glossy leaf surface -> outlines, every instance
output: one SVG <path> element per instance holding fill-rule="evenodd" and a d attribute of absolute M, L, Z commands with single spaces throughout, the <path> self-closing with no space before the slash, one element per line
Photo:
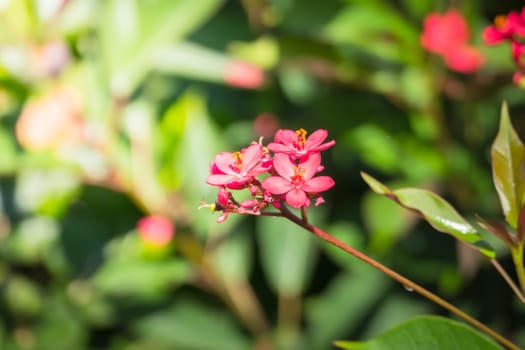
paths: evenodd
<path fill-rule="evenodd" d="M 525 159 L 525 149 L 522 142 L 511 124 L 507 105 L 503 104 L 501 112 L 499 130 L 491 149 L 492 165 L 492 169 L 495 186 L 499 196 L 503 212 L 507 221 L 512 227 L 516 228 L 518 224 L 518 216 L 524 201 Z"/>
<path fill-rule="evenodd" d="M 413 210 L 419 214 L 433 227 L 438 231 L 450 234 L 461 241 L 473 245 L 482 253 L 490 258 L 495 257 L 495 251 L 482 238 L 477 232 L 475 228 L 462 217 L 450 204 L 437 194 L 427 190 L 412 188 L 404 188 L 392 190 L 366 173 L 362 173 L 362 177 L 368 184 L 374 192 L 385 195 L 405 208 Z"/>
<path fill-rule="evenodd" d="M 392 328 L 378 337 L 364 342 L 339 341 L 335 342 L 336 346 L 342 349 L 353 350 L 384 350 L 397 349 L 414 350 L 424 349 L 428 350 L 449 349 L 480 349 L 493 350 L 501 348 L 481 334 L 476 332 L 464 324 L 444 318 L 435 316 L 419 316 L 400 324 Z"/>

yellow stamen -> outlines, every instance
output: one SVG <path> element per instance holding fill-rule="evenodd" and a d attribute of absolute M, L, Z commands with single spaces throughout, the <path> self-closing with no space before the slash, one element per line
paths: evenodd
<path fill-rule="evenodd" d="M 301 128 L 295 131 L 298 139 L 297 140 L 296 145 L 298 149 L 303 149 L 306 143 L 306 138 L 307 132 L 305 129 Z"/>
<path fill-rule="evenodd" d="M 497 28 L 501 28 L 506 24 L 507 20 L 507 16 L 503 15 L 497 15 L 494 20 L 494 23 Z"/>

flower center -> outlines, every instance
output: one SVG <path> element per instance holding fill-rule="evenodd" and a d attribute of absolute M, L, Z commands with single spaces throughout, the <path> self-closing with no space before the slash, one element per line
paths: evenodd
<path fill-rule="evenodd" d="M 303 150 L 306 143 L 306 137 L 307 133 L 305 129 L 302 128 L 295 131 L 297 138 L 296 143 L 295 141 L 294 145 L 298 150 Z"/>
<path fill-rule="evenodd" d="M 507 17 L 504 15 L 497 15 L 494 20 L 494 23 L 496 27 L 501 29 L 502 28 L 504 27 L 507 21 Z"/>
<path fill-rule="evenodd" d="M 294 167 L 294 175 L 292 175 L 290 179 L 292 184 L 297 187 L 304 183 L 304 179 L 303 178 L 305 171 L 304 167 L 303 167 L 299 165 Z"/>
<path fill-rule="evenodd" d="M 242 169 L 243 163 L 243 154 L 240 152 L 234 152 L 233 155 L 233 162 L 231 166 L 233 170 L 239 171 Z"/>

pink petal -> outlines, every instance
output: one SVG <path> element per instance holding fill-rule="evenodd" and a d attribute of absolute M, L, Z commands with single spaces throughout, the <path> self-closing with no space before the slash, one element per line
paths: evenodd
<path fill-rule="evenodd" d="M 269 192 L 273 194 L 281 194 L 285 193 L 289 191 L 293 188 L 292 184 L 288 181 L 278 176 L 273 176 L 266 178 L 262 183 L 262 187 Z"/>
<path fill-rule="evenodd" d="M 286 179 L 290 179 L 295 173 L 295 169 L 296 165 L 291 161 L 289 156 L 286 154 L 282 153 L 278 153 L 274 155 L 273 164 L 274 168 L 280 176 L 281 176 Z"/>
<path fill-rule="evenodd" d="M 297 141 L 297 137 L 296 133 L 292 130 L 286 129 L 281 129 L 276 132 L 274 139 L 274 142 L 278 143 L 282 143 L 286 145 L 293 145 L 294 142 Z"/>
<path fill-rule="evenodd" d="M 290 146 L 278 143 L 271 143 L 266 147 L 270 150 L 275 153 L 294 153 L 296 152 L 295 149 L 291 148 Z"/>
<path fill-rule="evenodd" d="M 464 73 L 471 73 L 477 71 L 483 64 L 485 60 L 482 54 L 477 49 L 467 46 L 459 47 L 451 51 L 445 55 L 445 61 L 448 67 L 456 71 Z"/>
<path fill-rule="evenodd" d="M 285 199 L 286 197 L 286 202 L 291 206 L 295 208 L 299 208 L 303 206 L 308 202 L 308 198 L 305 193 L 305 192 L 299 189 L 293 189 L 287 193 Z"/>
<path fill-rule="evenodd" d="M 228 175 L 224 174 L 224 175 L 220 174 L 217 174 L 213 175 L 207 176 L 206 183 L 210 185 L 217 186 L 227 185 L 233 182 L 238 180 L 238 177 L 233 175 Z"/>
<path fill-rule="evenodd" d="M 305 191 L 310 193 L 314 193 L 326 191 L 327 190 L 334 186 L 335 183 L 331 177 L 327 176 L 321 176 L 310 179 L 303 184 L 302 184 L 301 188 Z"/>
<path fill-rule="evenodd" d="M 308 158 L 303 162 L 299 165 L 303 167 L 305 171 L 303 175 L 303 179 L 307 180 L 310 179 L 316 174 L 321 163 L 321 157 L 320 153 L 313 153 L 308 156 Z"/>
<path fill-rule="evenodd" d="M 244 150 L 243 155 L 243 162 L 242 171 L 244 172 L 248 171 L 258 164 L 257 163 L 261 160 L 261 159 L 263 152 L 262 147 L 258 144 L 253 144 Z"/>
<path fill-rule="evenodd" d="M 491 45 L 497 44 L 504 40 L 506 38 L 497 28 L 493 26 L 489 26 L 484 29 L 482 33 L 483 40 L 486 44 Z"/>
<path fill-rule="evenodd" d="M 325 140 L 328 135 L 328 134 L 327 130 L 323 129 L 319 129 L 314 132 L 307 138 L 306 143 L 306 148 L 309 149 L 314 148 L 318 146 Z"/>
<path fill-rule="evenodd" d="M 233 154 L 229 152 L 221 152 L 216 155 L 214 163 L 219 170 L 226 174 L 230 174 L 232 175 L 236 173 L 231 169 L 230 165 L 231 166 L 234 160 Z"/>

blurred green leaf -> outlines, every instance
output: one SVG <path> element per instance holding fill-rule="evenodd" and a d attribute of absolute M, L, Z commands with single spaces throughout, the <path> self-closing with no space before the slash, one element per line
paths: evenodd
<path fill-rule="evenodd" d="M 387 173 L 394 173 L 399 167 L 400 155 L 400 147 L 397 141 L 383 129 L 373 124 L 363 124 L 349 130 L 345 136 L 344 141 L 358 154 L 360 159 L 369 165 Z"/>
<path fill-rule="evenodd" d="M 94 286 L 102 292 L 118 297 L 153 298 L 161 296 L 174 289 L 187 280 L 192 273 L 186 261 L 178 260 L 155 261 L 139 260 L 131 261 L 115 262 L 109 261 L 101 267 L 93 277 Z"/>
<path fill-rule="evenodd" d="M 418 31 L 397 12 L 388 2 L 380 1 L 355 1 L 337 13 L 323 30 L 323 35 L 338 44 L 351 44 L 376 57 L 380 60 L 388 60 L 396 62 L 404 62 L 413 63 L 418 61 L 422 57 L 419 50 Z"/>
<path fill-rule="evenodd" d="M 45 308 L 39 321 L 34 327 L 35 349 L 48 350 L 60 350 L 83 349 L 87 347 L 88 336 L 86 327 L 82 324 L 74 310 L 70 306 L 63 296 L 57 293 L 57 295 L 53 295 L 46 300 Z"/>
<path fill-rule="evenodd" d="M 16 261 L 27 263 L 36 263 L 40 262 L 47 257 L 52 248 L 58 241 L 60 232 L 60 228 L 57 222 L 53 218 L 42 216 L 33 216 L 21 221 L 15 229 L 13 235 L 9 236 L 5 249 L 8 256 Z"/>
<path fill-rule="evenodd" d="M 145 1 L 129 0 L 111 0 L 106 2 L 105 8 L 101 10 L 102 18 L 100 30 L 104 57 L 109 71 L 111 90 L 118 96 L 126 96 L 133 92 L 139 82 L 151 70 L 151 56 L 157 49 L 181 39 L 203 24 L 214 12 L 222 2 L 222 0 L 203 0 L 196 3 L 190 0 L 149 0 Z"/>
<path fill-rule="evenodd" d="M 250 349 L 250 344 L 231 318 L 222 310 L 206 305 L 201 301 L 196 301 L 192 299 L 183 297 L 178 299 L 172 306 L 145 317 L 133 323 L 132 328 L 140 337 L 155 345 L 155 349 L 186 349 L 213 350 L 220 349 L 239 350 Z"/>
<path fill-rule="evenodd" d="M 252 264 L 253 254 L 252 243 L 253 245 L 252 233 L 243 226 L 233 228 L 233 234 L 220 238 L 221 241 L 213 254 L 213 260 L 218 272 L 222 275 L 222 279 L 233 283 L 247 281 L 250 275 Z"/>
<path fill-rule="evenodd" d="M 410 215 L 398 205 L 384 197 L 375 195 L 368 193 L 363 198 L 361 203 L 364 223 L 370 238 L 368 245 L 369 250 L 377 254 L 386 254 L 404 234 L 407 233 L 414 222 L 415 215 Z M 381 212 L 381 218 L 379 221 L 376 214 Z"/>
<path fill-rule="evenodd" d="M 341 349 L 354 350 L 384 350 L 395 349 L 418 350 L 422 349 L 429 350 L 456 349 L 491 349 L 495 350 L 501 348 L 482 334 L 459 322 L 436 316 L 419 316 L 394 327 L 380 336 L 371 340 L 364 342 L 336 341 L 335 345 Z"/>
<path fill-rule="evenodd" d="M 447 202 L 435 193 L 425 190 L 413 188 L 404 188 L 395 190 L 391 190 L 387 187 L 366 173 L 362 172 L 361 175 L 374 192 L 384 195 L 404 207 L 413 210 L 424 218 L 433 227 L 438 231 L 450 234 L 459 240 L 469 244 L 473 246 L 483 254 L 490 258 L 495 258 L 495 252 L 492 248 L 462 216 Z"/>
<path fill-rule="evenodd" d="M 309 348 L 314 349 L 323 349 L 327 348 L 326 344 L 330 343 L 333 339 L 349 333 L 359 327 L 368 313 L 372 312 L 380 301 L 390 284 L 390 280 L 385 275 L 369 266 L 357 261 L 352 270 L 339 274 L 330 282 L 322 293 L 314 298 L 307 299 L 306 308 L 306 318 L 308 327 L 311 331 L 307 333 Z M 352 256 L 346 258 L 355 260 Z"/>
<path fill-rule="evenodd" d="M 23 318 L 36 316 L 40 313 L 43 306 L 43 297 L 34 281 L 22 276 L 18 275 L 9 278 L 7 285 L 4 291 L 4 300 L 9 310 L 17 317 Z"/>
<path fill-rule="evenodd" d="M 260 257 L 264 272 L 270 284 L 275 291 L 286 296 L 292 297 L 300 294 L 307 285 L 313 272 L 312 268 L 314 264 L 318 249 L 316 240 L 314 236 L 299 226 L 283 218 L 277 218 L 269 217 L 264 220 L 257 221 L 257 239 L 260 246 Z M 315 215 L 310 217 L 311 221 L 316 223 Z M 312 210 L 310 214 L 315 213 Z"/>
<path fill-rule="evenodd" d="M 508 223 L 515 228 L 518 226 L 518 217 L 524 202 L 525 196 L 525 147 L 511 124 L 507 104 L 504 103 L 501 110 L 499 130 L 491 149 L 493 177 L 495 186 L 499 196 L 502 209 Z"/>

